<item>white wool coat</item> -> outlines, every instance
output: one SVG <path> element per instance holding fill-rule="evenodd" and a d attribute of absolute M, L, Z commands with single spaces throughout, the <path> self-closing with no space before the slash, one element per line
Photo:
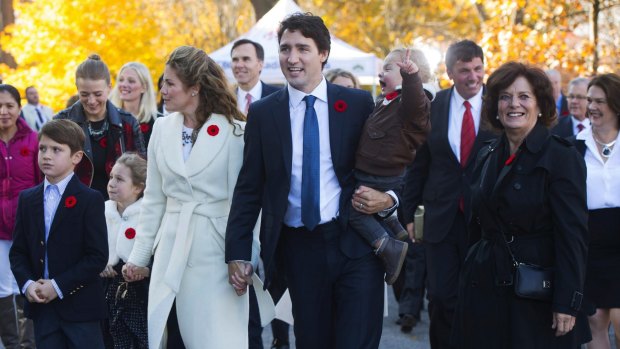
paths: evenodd
<path fill-rule="evenodd" d="M 242 162 L 244 141 L 243 132 L 246 123 L 238 122 L 233 127 L 223 115 L 213 114 L 200 130 L 187 161 L 183 161 L 182 138 L 183 116 L 176 112 L 156 120 L 148 149 L 147 181 L 141 209 L 136 240 L 128 262 L 142 267 L 148 264 L 153 253 L 154 257 L 149 292 L 148 317 L 149 347 L 159 348 L 168 316 L 175 298 L 179 325 L 185 346 L 189 349 L 206 348 L 242 349 L 248 347 L 247 333 L 249 306 L 247 294 L 239 298 L 228 281 L 228 274 L 224 256 L 224 238 L 233 192 Z M 257 261 L 260 248 L 257 228 L 253 237 L 253 262 Z"/>

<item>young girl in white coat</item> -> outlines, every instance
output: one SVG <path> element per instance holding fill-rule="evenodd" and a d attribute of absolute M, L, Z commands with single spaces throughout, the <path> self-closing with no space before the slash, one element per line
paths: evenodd
<path fill-rule="evenodd" d="M 116 162 L 111 171 L 107 189 L 110 199 L 105 204 L 105 213 L 108 232 L 109 258 L 107 265 L 101 276 L 109 279 L 106 288 L 106 298 L 109 314 L 109 329 L 112 343 L 106 343 L 108 347 L 117 349 L 126 348 L 138 349 L 148 348 L 147 323 L 148 278 L 151 270 L 147 267 L 141 267 L 136 273 L 136 281 L 130 283 L 123 279 L 121 271 L 131 252 L 138 230 L 138 221 L 141 204 L 146 181 L 146 161 L 136 153 L 124 153 Z"/>

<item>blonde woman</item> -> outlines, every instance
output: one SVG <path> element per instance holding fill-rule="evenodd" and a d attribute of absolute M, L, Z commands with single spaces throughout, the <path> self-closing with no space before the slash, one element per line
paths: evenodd
<path fill-rule="evenodd" d="M 110 101 L 116 106 L 132 114 L 138 120 L 145 144 L 148 147 L 153 125 L 155 120 L 158 116 L 155 91 L 152 79 L 149 70 L 144 64 L 136 62 L 129 62 L 122 66 L 118 74 L 116 81 L 116 85 L 110 95 Z"/>

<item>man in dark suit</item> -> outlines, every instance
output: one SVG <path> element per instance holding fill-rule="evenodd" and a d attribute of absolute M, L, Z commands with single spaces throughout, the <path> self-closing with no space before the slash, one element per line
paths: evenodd
<path fill-rule="evenodd" d="M 260 75 L 263 67 L 264 55 L 264 49 L 259 43 L 246 39 L 241 39 L 234 42 L 231 50 L 232 70 L 235 79 L 238 85 L 236 91 L 238 107 L 240 111 L 247 115 L 249 107 L 251 103 L 265 97 L 278 90 L 278 87 L 266 84 L 260 80 Z"/>
<path fill-rule="evenodd" d="M 562 92 L 562 78 L 561 74 L 558 70 L 554 69 L 549 69 L 545 71 L 545 72 L 552 83 L 553 89 L 553 93 L 556 103 L 556 107 L 558 119 L 562 119 L 569 116 L 568 102 L 566 96 Z"/>
<path fill-rule="evenodd" d="M 451 347 L 449 343 L 452 321 L 456 304 L 459 270 L 465 258 L 468 246 L 466 218 L 469 207 L 469 187 L 475 158 L 484 141 L 492 137 L 491 133 L 485 130 L 480 118 L 483 90 L 484 65 L 482 49 L 472 41 L 464 40 L 451 45 L 446 53 L 446 63 L 448 75 L 454 82 L 454 87 L 439 92 L 431 105 L 431 119 L 432 129 L 425 144 L 419 149 L 411 169 L 407 174 L 403 202 L 405 206 L 407 226 L 411 237 L 414 237 L 413 219 L 415 208 L 422 203 L 425 207 L 424 228 L 424 241 L 426 253 L 430 324 L 430 340 L 432 349 Z"/>
<path fill-rule="evenodd" d="M 259 43 L 246 39 L 240 39 L 233 43 L 231 50 L 232 70 L 238 85 L 236 92 L 238 109 L 246 114 L 251 103 L 265 97 L 278 90 L 278 87 L 266 84 L 260 80 L 260 74 L 262 70 L 264 58 L 264 49 Z M 262 329 L 255 292 L 251 285 L 249 290 L 250 304 L 249 335 L 249 349 L 263 349 Z M 282 321 L 277 319 L 272 322 L 273 342 L 271 346 L 275 349 L 287 349 L 289 345 L 289 325 Z M 269 291 L 276 303 L 287 289 L 281 279 L 276 279 L 277 281 L 272 283 Z"/>
<path fill-rule="evenodd" d="M 590 121 L 586 114 L 588 102 L 587 101 L 587 91 L 589 79 L 581 77 L 579 77 L 572 80 L 569 84 L 568 94 L 567 98 L 570 117 L 567 117 L 559 119 L 558 124 L 552 129 L 552 133 L 561 137 L 566 138 L 571 137 L 584 130 L 590 128 Z"/>
<path fill-rule="evenodd" d="M 99 274 L 105 267 L 108 257 L 108 249 L 103 197 L 100 193 L 83 185 L 73 171 L 81 159 L 85 134 L 78 125 L 69 120 L 53 120 L 44 125 L 39 134 L 39 165 L 45 176 L 45 182 L 22 192 L 19 199 L 13 245 L 10 252 L 11 268 L 21 291 L 29 302 L 25 304 L 25 315 L 33 320 L 37 348 L 41 349 L 84 348 L 102 349 L 104 344 L 99 323 L 106 315 L 102 282 Z"/>
<path fill-rule="evenodd" d="M 360 133 L 366 119 L 373 109 L 372 97 L 365 91 L 345 88 L 327 83 L 321 73 L 330 53 L 330 34 L 321 18 L 308 14 L 295 14 L 285 18 L 278 31 L 280 65 L 288 83 L 287 87 L 251 105 L 245 132 L 245 144 L 243 165 L 236 185 L 226 233 L 226 259 L 229 269 L 229 281 L 239 295 L 245 293 L 253 271 L 250 263 L 252 231 L 262 208 L 260 235 L 265 272 L 265 284 L 268 288 L 275 272 L 285 275 L 292 302 L 297 348 L 377 348 L 381 337 L 383 302 L 383 267 L 369 244 L 348 227 L 348 208 L 352 201 L 366 213 L 388 214 L 396 208 L 395 197 L 361 186 L 356 192 L 352 172 Z"/>

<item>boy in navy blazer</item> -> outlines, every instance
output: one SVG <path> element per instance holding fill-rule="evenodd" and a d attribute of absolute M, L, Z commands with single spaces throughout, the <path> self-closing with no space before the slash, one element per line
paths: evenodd
<path fill-rule="evenodd" d="M 11 268 L 22 293 L 26 296 L 28 302 L 25 307 L 26 316 L 34 321 L 35 339 L 38 348 L 104 348 L 99 322 L 105 315 L 103 288 L 99 274 L 106 266 L 108 250 L 103 198 L 100 193 L 83 185 L 72 172 L 83 156 L 82 148 L 86 137 L 78 125 L 68 120 L 55 120 L 46 123 L 40 131 L 38 164 L 45 177 L 44 182 L 21 193 L 19 199 L 13 245 L 10 252 Z"/>

